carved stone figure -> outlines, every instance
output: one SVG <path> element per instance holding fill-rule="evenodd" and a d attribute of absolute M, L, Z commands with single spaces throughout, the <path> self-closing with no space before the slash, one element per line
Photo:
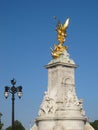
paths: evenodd
<path fill-rule="evenodd" d="M 83 109 L 83 99 L 80 99 L 79 102 L 80 110 L 82 115 L 85 116 L 85 111 Z"/>
<path fill-rule="evenodd" d="M 40 107 L 40 109 L 38 115 L 40 116 L 44 114 L 55 113 L 56 107 L 56 105 L 54 99 L 50 98 L 47 92 L 45 92 L 45 95 L 42 103 Z"/>

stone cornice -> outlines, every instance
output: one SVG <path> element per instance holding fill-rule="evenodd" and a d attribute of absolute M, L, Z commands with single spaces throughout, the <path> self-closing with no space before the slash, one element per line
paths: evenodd
<path fill-rule="evenodd" d="M 48 63 L 50 64 L 43 66 L 48 69 L 49 68 L 55 67 L 58 66 L 63 66 L 67 67 L 76 68 L 79 66 L 75 64 L 70 64 L 62 62 L 55 62 L 53 63 Z"/>

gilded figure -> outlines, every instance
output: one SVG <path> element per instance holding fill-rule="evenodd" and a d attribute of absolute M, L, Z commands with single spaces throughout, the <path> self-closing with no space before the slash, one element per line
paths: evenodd
<path fill-rule="evenodd" d="M 63 24 L 60 22 L 58 23 L 56 27 L 57 35 L 58 45 L 54 44 L 54 49 L 51 48 L 51 52 L 53 59 L 59 58 L 63 51 L 68 49 L 67 46 L 63 46 L 63 42 L 64 43 L 66 39 L 65 39 L 67 35 L 66 32 L 67 27 L 68 29 L 69 22 L 69 18 L 68 17 L 64 24 Z"/>

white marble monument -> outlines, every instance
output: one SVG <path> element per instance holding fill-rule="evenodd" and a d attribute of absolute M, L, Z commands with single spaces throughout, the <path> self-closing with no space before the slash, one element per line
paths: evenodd
<path fill-rule="evenodd" d="M 70 58 L 70 56 L 68 52 L 68 48 L 65 46 L 63 46 L 64 40 L 65 42 L 66 32 L 66 28 L 67 28 L 69 23 L 69 19 L 68 18 L 63 26 L 60 22 L 57 26 L 56 30 L 58 34 L 58 40 L 59 44 L 58 45 L 54 45 L 54 50 L 53 48 L 51 52 L 53 59 L 45 66 L 47 70 L 48 68 L 48 85 L 47 90 L 44 94 L 43 100 L 41 105 L 39 109 L 38 115 L 36 119 L 36 121 L 34 125 L 31 129 L 32 130 L 94 130 L 90 125 L 87 120 L 87 118 L 83 109 L 83 101 L 81 98 L 80 101 L 77 97 L 75 89 L 75 70 L 78 66 L 75 64 L 74 60 Z"/>

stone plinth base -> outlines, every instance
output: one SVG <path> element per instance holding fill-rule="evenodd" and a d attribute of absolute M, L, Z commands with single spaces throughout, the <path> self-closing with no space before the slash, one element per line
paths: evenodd
<path fill-rule="evenodd" d="M 69 118 L 62 118 L 64 117 L 57 119 L 59 118 L 55 118 L 51 117 L 52 118 L 48 117 L 50 118 L 37 118 L 36 122 L 38 126 L 38 130 L 85 130 L 84 125 L 85 127 L 85 119 L 83 118 L 71 118 L 73 117 Z"/>

